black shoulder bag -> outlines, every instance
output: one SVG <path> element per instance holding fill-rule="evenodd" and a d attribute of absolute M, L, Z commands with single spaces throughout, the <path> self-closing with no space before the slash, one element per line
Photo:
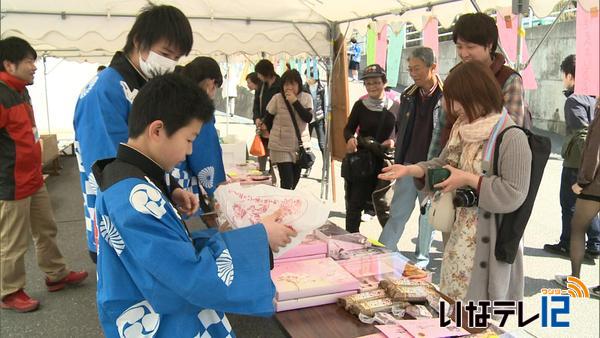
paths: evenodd
<path fill-rule="evenodd" d="M 341 171 L 341 176 L 349 181 L 358 181 L 373 176 L 376 172 L 378 166 L 376 164 L 379 159 L 376 156 L 372 151 L 361 146 L 356 152 L 346 154 L 342 162 Z M 382 110 L 382 116 L 379 122 L 375 137 L 375 141 L 378 139 L 382 131 L 386 115 L 387 109 Z"/>
<path fill-rule="evenodd" d="M 298 142 L 298 146 L 297 155 L 298 155 L 296 164 L 302 169 L 306 169 L 311 168 L 315 161 L 315 156 L 310 149 L 305 148 L 302 141 L 300 132 L 294 115 L 294 111 L 291 105 L 287 99 L 282 95 L 283 98 L 289 112 L 294 127 Z"/>

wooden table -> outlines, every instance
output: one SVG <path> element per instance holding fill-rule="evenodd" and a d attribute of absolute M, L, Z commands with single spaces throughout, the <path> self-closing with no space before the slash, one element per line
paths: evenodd
<path fill-rule="evenodd" d="M 326 305 L 276 313 L 275 317 L 285 333 L 291 337 L 298 338 L 306 338 L 323 337 L 334 338 L 338 337 L 342 338 L 357 337 L 380 332 L 373 325 L 365 324 L 359 321 L 357 317 L 352 315 L 336 304 Z"/>
<path fill-rule="evenodd" d="M 281 312 L 275 314 L 275 317 L 284 332 L 289 336 L 295 338 L 311 338 L 315 337 L 340 338 L 345 338 L 358 337 L 380 332 L 374 325 L 361 323 L 357 317 L 349 313 L 336 304 L 329 304 L 320 306 Z M 484 329 L 467 328 L 467 315 L 463 308 L 463 323 L 462 327 L 470 333 L 478 333 L 484 331 Z M 440 293 L 438 294 L 453 306 L 454 300 L 444 294 Z M 450 317 L 454 320 L 454 314 Z"/>

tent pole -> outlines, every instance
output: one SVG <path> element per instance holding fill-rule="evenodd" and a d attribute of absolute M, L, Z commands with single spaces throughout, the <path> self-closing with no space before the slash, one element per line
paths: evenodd
<path fill-rule="evenodd" d="M 548 29 L 545 34 L 537 45 L 527 61 L 524 64 L 523 69 L 527 68 L 527 67 L 530 63 L 533 57 L 537 52 L 539 48 L 546 40 L 555 27 L 558 22 L 559 19 L 568 7 L 570 3 L 566 3 L 559 14 L 554 20 L 550 27 Z"/>
<path fill-rule="evenodd" d="M 330 48 L 330 55 L 326 69 L 327 81 L 327 96 L 329 99 L 325 113 L 326 115 L 325 120 L 326 126 L 325 134 L 326 142 L 323 157 L 323 165 L 321 179 L 321 185 L 320 198 L 323 199 L 328 200 L 329 196 L 329 184 L 331 177 L 330 145 L 331 145 L 330 137 L 331 119 L 331 74 L 333 67 L 333 58 L 334 54 L 333 45 L 334 28 L 333 24 L 329 26 L 329 35 L 331 41 Z"/>
<path fill-rule="evenodd" d="M 48 129 L 48 133 L 51 133 L 50 121 L 49 114 L 48 93 L 47 84 L 47 56 L 45 53 L 42 57 L 43 61 L 44 85 L 45 103 L 46 109 L 47 125 Z"/>
<path fill-rule="evenodd" d="M 515 70 L 520 73 L 523 68 L 522 67 L 522 62 L 521 64 L 523 48 L 524 30 L 522 26 L 522 14 L 518 12 L 517 17 L 517 54 L 515 64 Z"/>
<path fill-rule="evenodd" d="M 419 5 L 409 6 L 405 6 L 393 11 L 389 11 L 378 13 L 368 14 L 370 15 L 359 16 L 351 19 L 336 21 L 335 24 L 347 23 L 361 20 L 366 19 L 371 19 L 382 16 L 394 14 L 402 14 L 409 11 L 418 9 L 429 8 L 440 5 L 457 2 L 462 0 L 441 0 L 439 1 L 431 2 L 427 2 L 423 4 Z"/>
<path fill-rule="evenodd" d="M 295 28 L 305 41 L 309 47 L 310 47 L 314 54 L 320 58 L 321 58 L 321 54 L 320 56 L 319 54 L 305 35 L 299 28 L 295 23 L 292 23 L 293 27 Z"/>
<path fill-rule="evenodd" d="M 229 136 L 229 126 L 230 114 L 229 109 L 230 111 L 229 102 L 229 92 L 228 94 L 229 88 L 229 83 L 231 76 L 230 77 L 230 72 L 228 60 L 228 55 L 225 55 L 226 63 L 226 70 L 227 82 L 225 88 L 225 103 L 226 123 L 226 136 Z"/>

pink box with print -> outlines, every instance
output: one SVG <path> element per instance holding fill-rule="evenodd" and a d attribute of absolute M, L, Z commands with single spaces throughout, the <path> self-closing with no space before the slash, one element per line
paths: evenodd
<path fill-rule="evenodd" d="M 328 304 L 336 303 L 339 298 L 351 295 L 357 293 L 356 289 L 351 291 L 349 291 L 318 296 L 308 297 L 275 302 L 275 306 L 276 312 L 278 312 L 309 307 L 318 306 Z"/>
<path fill-rule="evenodd" d="M 279 264 L 275 266 L 271 272 L 271 276 L 277 290 L 276 299 L 280 301 L 342 292 L 355 290 L 359 290 L 359 281 L 330 258 L 318 258 L 320 259 L 303 260 Z"/>
<path fill-rule="evenodd" d="M 274 264 L 276 265 L 284 263 L 292 262 L 296 261 L 312 259 L 320 258 L 324 258 L 327 256 L 324 254 L 318 254 L 316 255 L 301 256 L 297 257 L 283 258 L 274 259 Z"/>
<path fill-rule="evenodd" d="M 324 258 L 327 253 L 327 243 L 319 239 L 313 235 L 309 234 L 305 238 L 299 245 L 289 250 L 284 254 L 278 257 L 277 260 L 298 257 L 319 255 L 323 255 Z"/>

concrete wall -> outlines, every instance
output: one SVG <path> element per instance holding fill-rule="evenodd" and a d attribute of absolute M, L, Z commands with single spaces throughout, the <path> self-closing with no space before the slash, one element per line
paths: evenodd
<path fill-rule="evenodd" d="M 526 99 L 534 116 L 534 126 L 541 129 L 564 135 L 564 119 L 563 110 L 565 99 L 563 93 L 562 77 L 559 68 L 561 61 L 570 54 L 575 53 L 575 21 L 556 24 L 557 25 L 533 58 L 532 63 L 538 86 L 537 90 L 526 91 Z M 440 43 L 439 72 L 443 79 L 451 68 L 459 61 L 452 41 L 445 41 Z M 550 26 L 538 26 L 526 29 L 526 39 L 529 51 L 532 52 Z M 413 82 L 408 75 L 406 58 L 414 47 L 403 50 L 403 56 L 400 68 L 399 84 L 407 86 Z"/>

